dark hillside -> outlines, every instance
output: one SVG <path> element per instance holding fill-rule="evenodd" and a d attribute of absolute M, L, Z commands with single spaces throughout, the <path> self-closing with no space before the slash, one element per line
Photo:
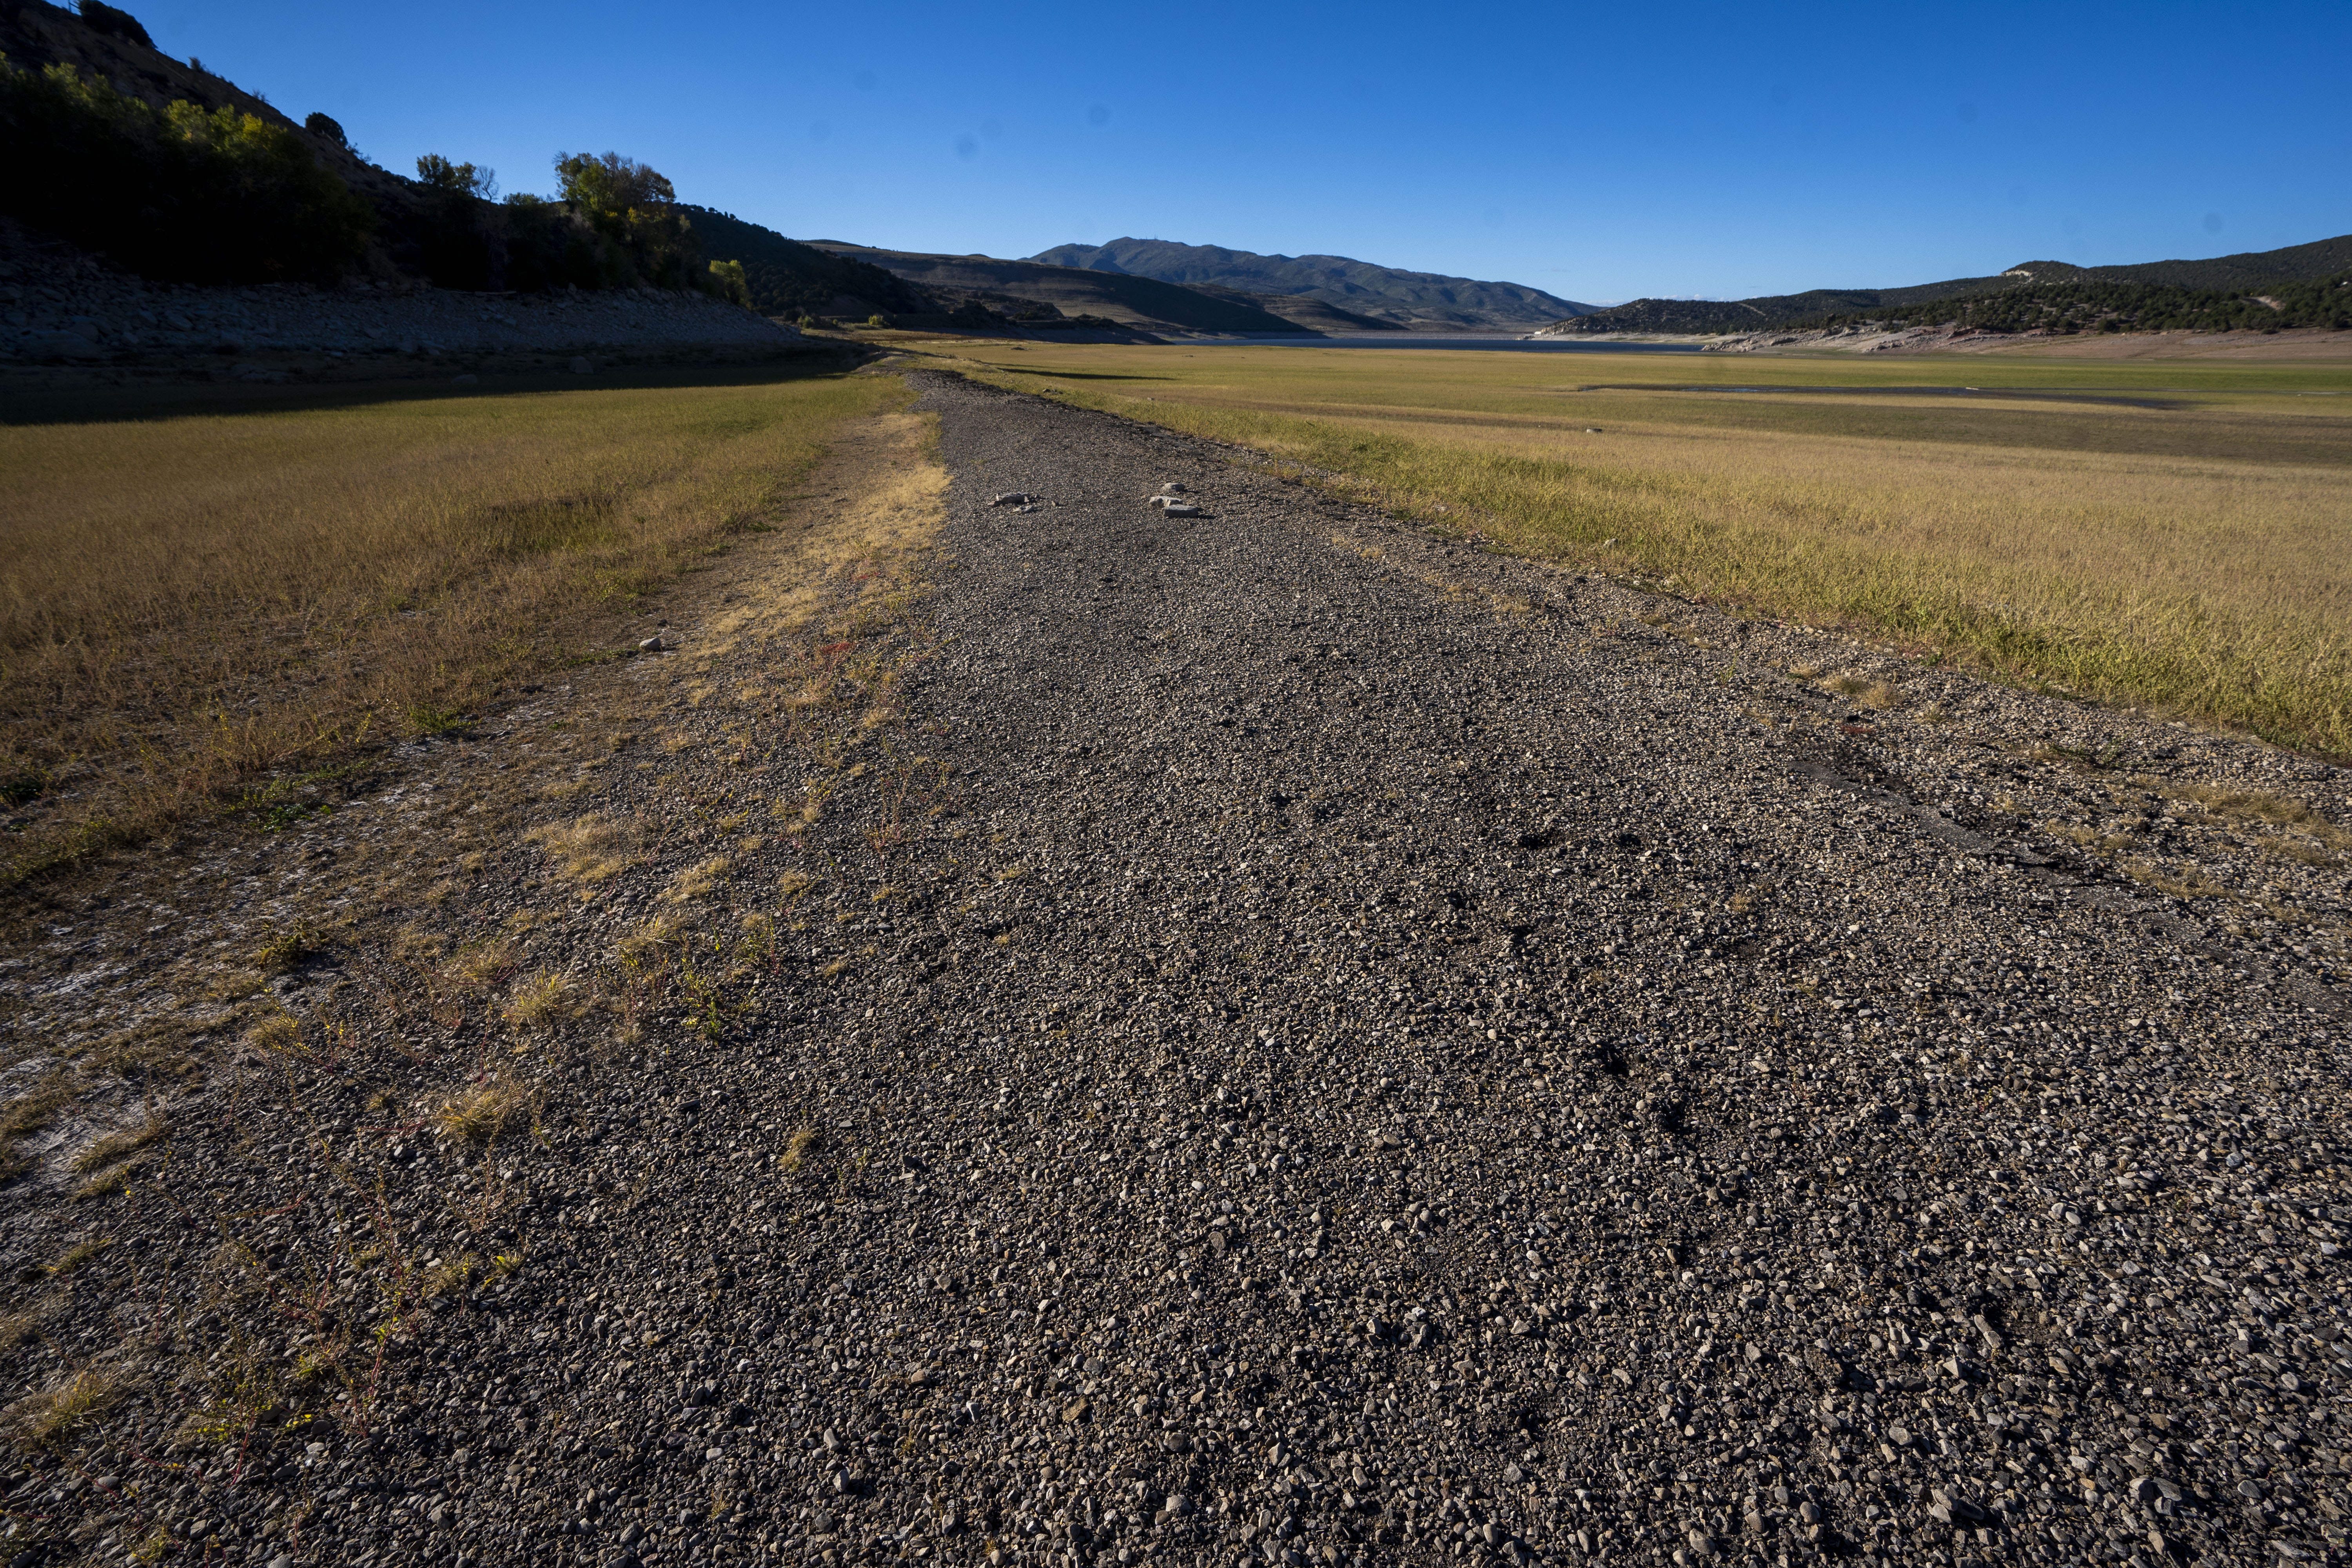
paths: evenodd
<path fill-rule="evenodd" d="M 2049 289 L 2132 286 L 2174 290 L 2180 298 L 2134 297 L 2122 314 L 2212 322 L 2242 313 L 2221 309 L 2216 301 L 2189 300 L 2191 294 L 2274 292 L 2277 286 L 2317 282 L 2352 268 L 2352 235 L 2290 247 L 2211 258 L 2084 268 L 2057 261 L 2026 261 L 1996 276 L 1889 289 L 1824 289 L 1728 301 L 1644 299 L 1573 317 L 1548 330 L 1565 332 L 1717 333 L 1754 331 L 1865 318 L 1916 321 L 2041 320 L 2053 311 L 2040 305 L 1994 306 L 1995 298 L 2021 291 L 2040 295 Z M 2080 314 L 2084 300 L 2071 294 L 2057 305 L 2054 320 Z M 1938 310 L 1944 301 L 1970 300 L 1968 310 Z"/>
<path fill-rule="evenodd" d="M 1330 333 L 1401 332 L 1410 330 L 1395 322 L 1343 310 L 1313 296 L 1260 293 L 1207 284 L 1194 284 L 1187 286 L 1204 295 L 1250 305 L 1312 331 Z"/>
<path fill-rule="evenodd" d="M 1150 331 L 1167 331 L 1244 335 L 1295 335 L 1306 329 L 1254 304 L 1150 279 L 983 257 L 896 252 L 819 239 L 811 244 L 832 254 L 873 263 L 921 288 L 1007 295 L 1051 305 L 1070 315 L 1088 315 Z"/>
<path fill-rule="evenodd" d="M 1353 313 L 1421 330 L 1528 329 L 1591 309 L 1528 287 L 1405 270 L 1331 255 L 1269 256 L 1213 246 L 1122 237 L 1100 246 L 1076 244 L 1058 247 L 1028 258 L 1041 263 L 1133 275 L 1195 287 L 1211 286 L 1265 295 L 1306 296 Z"/>
<path fill-rule="evenodd" d="M 10 179 L 0 183 L 0 215 L 153 280 L 213 284 L 336 280 L 355 273 L 388 282 L 403 275 L 461 291 L 533 291 L 652 287 L 733 294 L 733 280 L 711 275 L 667 178 L 617 153 L 558 155 L 559 198 L 518 194 L 497 201 L 489 170 L 429 154 L 412 181 L 367 162 L 331 115 L 314 110 L 299 124 L 255 93 L 158 51 L 134 16 L 99 4 L 80 15 L 36 0 L 0 0 L 0 145 L 11 153 Z"/>
<path fill-rule="evenodd" d="M 160 110 L 183 100 L 210 110 L 228 108 L 293 133 L 344 184 L 376 205 L 413 200 L 414 184 L 366 161 L 336 133 L 310 130 L 262 99 L 191 62 L 181 62 L 155 49 L 134 22 L 130 29 L 101 28 L 71 11 L 37 0 L 0 0 L 0 54 L 18 68 L 38 71 L 61 63 L 102 79 L 117 89 Z"/>
<path fill-rule="evenodd" d="M 2024 262 L 2014 270 L 2032 274 L 2036 281 L 2074 280 L 2129 283 L 2210 291 L 2253 289 L 2277 284 L 2315 281 L 2352 269 L 2352 234 L 2265 252 L 2242 253 L 2200 260 L 2168 260 L 2140 264 L 2081 268 L 2060 262 Z"/>
<path fill-rule="evenodd" d="M 898 275 L 868 262 L 793 240 L 763 226 L 705 207 L 682 203 L 679 207 L 701 238 L 704 256 L 714 261 L 738 261 L 743 265 L 753 308 L 769 316 L 816 315 L 862 318 L 875 313 L 923 312 L 938 310 L 936 302 Z"/>
<path fill-rule="evenodd" d="M 1698 333 L 1748 332 L 1834 313 L 1927 303 L 1940 299 L 1981 293 L 2026 283 L 2026 279 L 1977 278 L 1889 289 L 1817 289 L 1788 296 L 1759 297 L 1734 301 L 1694 300 L 1643 299 L 1581 315 L 1558 324 L 1550 331 L 1583 332 Z"/>
<path fill-rule="evenodd" d="M 2043 332 L 2068 335 L 2083 332 L 2282 331 L 2297 328 L 2352 329 L 2352 270 L 2329 278 L 2255 286 L 2255 291 L 2189 288 L 2107 277 L 2103 270 L 2072 269 L 2047 281 L 1904 307 L 1846 314 L 1832 313 L 1806 325 L 1948 326 L 1992 333 Z"/>

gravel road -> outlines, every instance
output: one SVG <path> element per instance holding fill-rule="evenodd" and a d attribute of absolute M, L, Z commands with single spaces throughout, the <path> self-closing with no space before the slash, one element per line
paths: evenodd
<path fill-rule="evenodd" d="M 419 1086 L 426 1023 L 356 1021 L 351 1057 L 293 1070 L 303 1103 L 179 1145 L 187 1180 L 244 1215 L 299 1200 L 304 1135 L 383 1173 L 378 1226 L 432 1268 L 475 1246 L 486 1261 L 393 1334 L 367 1418 L 216 1431 L 151 1477 L 129 1445 L 25 1460 L 11 1494 L 109 1562 L 159 1528 L 232 1563 L 1381 1563 L 2337 1561 L 2344 1553 L 2345 904 L 2343 772 L 2158 722 L 2026 695 L 1432 537 L 1202 442 L 941 377 L 920 377 L 953 481 L 936 589 L 917 609 L 935 649 L 786 834 L 728 844 L 740 814 L 803 771 L 717 700 L 679 706 L 690 743 L 564 804 L 670 824 L 580 917 L 580 952 L 672 907 L 708 907 L 683 972 L 630 1037 L 593 1017 L 539 1083 L 537 1137 L 478 1148 L 393 1125 L 382 1086 Z M 2146 853 L 2194 854 L 2216 892 L 2173 895 L 2048 827 L 2095 794 L 2137 795 Z M 516 846 L 452 899 L 451 918 L 493 931 L 557 898 L 538 852 Z M 150 1280 L 215 1266 L 218 1245 L 144 1199 L 116 1226 Z M 214 1367 L 284 1304 L 217 1291 L 175 1341 Z M 779 938 L 753 989 L 725 992 L 721 947 L 769 918 Z M 1906 683 L 1886 709 L 1787 673 L 1824 660 Z M 750 645 L 715 661 L 712 691 L 776 673 Z M 118 1315 L 128 1270 L 58 1313 Z M 1171 518 L 1144 499 L 1173 480 L 1202 514 Z M 495 736 L 440 775 L 498 765 Z M 362 961 L 322 956 L 314 987 Z"/>

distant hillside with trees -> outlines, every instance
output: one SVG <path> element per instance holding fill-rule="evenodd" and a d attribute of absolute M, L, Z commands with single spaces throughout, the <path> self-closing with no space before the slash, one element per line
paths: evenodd
<path fill-rule="evenodd" d="M 681 203 L 662 174 L 617 153 L 556 154 L 554 195 L 499 194 L 494 170 L 435 153 L 419 159 L 414 179 L 378 167 L 352 146 L 341 123 L 320 111 L 300 122 L 202 67 L 162 55 L 139 20 L 117 7 L 86 0 L 78 13 L 36 0 L 0 0 L 0 135 L 11 153 L 11 179 L 0 184 L 0 212 L 156 280 L 204 283 L 329 281 L 351 272 L 415 276 L 445 288 L 472 290 L 698 289 L 782 315 L 846 304 L 868 310 L 928 309 L 933 303 L 881 269 L 846 263 L 726 216 Z"/>
<path fill-rule="evenodd" d="M 706 255 L 741 264 L 752 307 L 768 316 L 830 316 L 863 319 L 872 314 L 928 313 L 941 309 L 939 301 L 895 274 L 869 263 L 795 241 L 763 226 L 713 209 L 688 204 L 678 207 L 701 237 Z"/>
<path fill-rule="evenodd" d="M 2352 267 L 2352 235 L 2288 247 L 2212 258 L 2085 268 L 2056 261 L 2025 261 L 2001 274 L 1885 289 L 1824 289 L 1728 301 L 1644 299 L 1570 318 L 1544 330 L 1549 333 L 1738 333 L 1874 321 L 1900 324 L 1981 323 L 1989 330 L 2032 330 L 2030 326 L 1995 328 L 1998 321 L 2067 329 L 2063 323 L 2125 323 L 2102 330 L 2226 330 L 2225 324 L 2254 326 L 2326 325 L 2342 312 L 2327 285 Z"/>
<path fill-rule="evenodd" d="M 1427 331 L 1525 330 L 1586 310 L 1586 307 L 1523 285 L 1417 272 L 1329 255 L 1279 256 L 1162 240 L 1123 237 L 1098 246 L 1071 243 L 1026 258 L 1035 263 L 1146 278 L 1194 288 L 1240 292 L 1266 300 L 1266 309 L 1286 314 L 1278 297 L 1304 297 L 1347 313 L 1392 326 Z M 1369 330 L 1341 325 L 1335 330 Z"/>
<path fill-rule="evenodd" d="M 2352 269 L 2321 279 L 2253 285 L 2257 292 L 2190 288 L 2082 275 L 1887 310 L 1824 315 L 1807 325 L 1822 326 L 1871 322 L 1894 327 L 1949 325 L 1990 332 L 2079 332 L 2274 331 L 2294 328 L 2352 329 Z"/>

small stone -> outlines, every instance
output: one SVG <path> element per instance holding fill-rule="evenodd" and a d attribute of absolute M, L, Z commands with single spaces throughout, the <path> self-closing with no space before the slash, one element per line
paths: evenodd
<path fill-rule="evenodd" d="M 657 634 L 641 640 L 636 646 L 640 652 L 656 652 L 665 650 L 668 646 L 662 636 Z"/>
<path fill-rule="evenodd" d="M 471 373 L 464 373 L 452 377 L 452 384 L 465 385 L 478 384 L 479 377 L 476 374 Z"/>
<path fill-rule="evenodd" d="M 990 506 L 1024 506 L 1037 499 L 1024 492 L 1004 492 L 994 496 L 990 502 Z"/>
<path fill-rule="evenodd" d="M 572 374 L 589 374 L 595 373 L 596 367 L 593 362 L 584 356 L 575 356 L 571 360 L 569 369 Z"/>
<path fill-rule="evenodd" d="M 1167 515 L 1190 517 L 1202 515 L 1201 509 L 1194 505 L 1180 502 L 1170 502 L 1162 509 Z"/>
<path fill-rule="evenodd" d="M 1180 495 L 1186 492 L 1188 487 L 1181 482 L 1171 480 L 1161 486 L 1161 493 L 1168 495 Z"/>

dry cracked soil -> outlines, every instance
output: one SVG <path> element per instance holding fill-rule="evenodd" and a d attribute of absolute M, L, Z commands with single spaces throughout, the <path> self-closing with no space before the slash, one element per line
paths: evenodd
<path fill-rule="evenodd" d="M 2345 1555 L 2347 847 L 2347 774 L 2246 742 L 1994 685 L 1820 632 L 1734 616 L 1410 527 L 1251 454 L 935 374 L 911 375 L 937 437 L 867 454 L 903 490 L 898 543 L 829 557 L 822 602 L 760 606 L 856 478 L 821 476 L 799 521 L 669 596 L 665 651 L 581 668 L 479 722 L 51 896 L 10 938 L 13 1184 L 5 1190 L 7 1549 L 16 1563 L 1031 1563 L 2334 1562 Z M 1144 503 L 1173 480 L 1199 516 Z"/>

